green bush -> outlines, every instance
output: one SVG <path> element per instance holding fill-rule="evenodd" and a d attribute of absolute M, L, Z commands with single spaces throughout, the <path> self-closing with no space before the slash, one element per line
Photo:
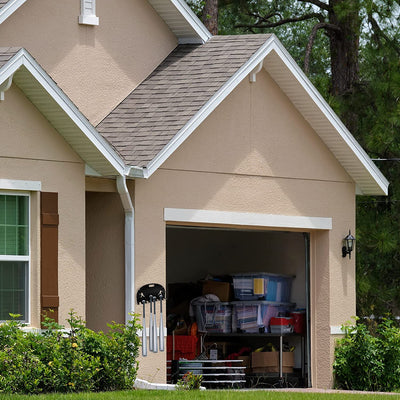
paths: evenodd
<path fill-rule="evenodd" d="M 336 387 L 344 389 L 371 391 L 395 391 L 400 389 L 400 332 L 399 328 L 395 327 L 393 321 L 385 319 L 376 327 L 376 331 L 373 335 L 366 326 L 358 321 L 355 326 L 344 326 L 345 334 L 344 338 L 338 340 L 335 352 L 334 370 Z"/>
<path fill-rule="evenodd" d="M 136 317 L 126 325 L 120 324 L 109 324 L 109 333 L 95 332 L 86 328 L 82 320 L 71 311 L 68 321 L 70 328 L 66 330 L 48 317 L 45 321 L 46 330 L 41 334 L 26 332 L 21 329 L 21 324 L 15 320 L 9 321 L 0 325 L 0 393 L 21 393 L 32 394 L 50 392 L 101 391 L 131 389 L 135 380 L 138 367 L 137 359 L 139 346 L 139 339 L 137 335 L 138 326 Z"/>

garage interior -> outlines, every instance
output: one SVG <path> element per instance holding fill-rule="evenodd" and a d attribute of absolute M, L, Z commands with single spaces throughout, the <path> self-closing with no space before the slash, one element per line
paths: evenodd
<path fill-rule="evenodd" d="M 232 370 L 221 371 L 224 364 L 202 364 L 196 363 L 194 373 L 202 373 L 205 381 L 212 365 L 219 365 L 220 378 L 215 377 L 207 378 L 227 383 L 226 387 L 310 387 L 310 359 L 309 320 L 309 234 L 304 232 L 221 228 L 205 226 L 183 226 L 167 225 L 166 230 L 167 332 L 167 380 L 173 381 L 179 378 L 178 360 L 209 358 L 223 360 L 240 358 L 246 368 L 242 370 L 241 384 L 234 385 L 231 381 L 240 378 L 223 377 L 222 373 L 228 374 Z M 247 274 L 258 276 L 292 276 L 287 308 L 280 308 L 279 316 L 293 317 L 292 311 L 302 314 L 301 333 L 271 334 L 269 326 L 250 333 L 238 330 L 234 322 L 232 330 L 226 329 L 222 332 L 200 330 L 201 323 L 193 324 L 199 317 L 194 305 L 189 313 L 191 300 L 205 294 L 205 281 L 229 282 L 231 287 L 233 278 L 239 279 Z M 280 343 L 284 352 L 293 351 L 294 365 L 285 366 L 285 358 L 280 355 L 281 370 L 278 365 L 254 368 L 251 364 L 254 352 L 271 352 L 279 353 Z M 275 304 L 270 302 L 255 301 L 248 303 L 236 295 L 233 289 L 223 303 L 232 308 L 232 321 L 236 318 L 235 306 L 259 303 L 268 306 Z M 183 343 L 183 349 L 179 349 L 179 343 Z M 285 319 L 293 324 L 293 320 Z M 210 387 L 218 387 L 217 383 Z M 194 335 L 197 339 L 189 338 Z"/>

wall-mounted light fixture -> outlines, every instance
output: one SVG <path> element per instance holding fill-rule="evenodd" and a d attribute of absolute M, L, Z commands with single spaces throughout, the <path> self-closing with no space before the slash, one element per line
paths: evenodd
<path fill-rule="evenodd" d="M 351 252 L 353 251 L 354 247 L 355 238 L 352 234 L 351 236 L 351 232 L 349 229 L 349 233 L 343 240 L 344 246 L 343 244 L 342 251 L 342 257 L 346 257 L 347 253 L 349 255 L 349 259 L 351 259 Z"/>

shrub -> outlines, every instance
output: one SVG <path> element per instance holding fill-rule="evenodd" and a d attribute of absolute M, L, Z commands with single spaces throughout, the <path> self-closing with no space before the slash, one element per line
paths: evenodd
<path fill-rule="evenodd" d="M 109 325 L 109 333 L 95 332 L 85 327 L 84 322 L 71 311 L 68 321 L 70 329 L 66 330 L 47 317 L 44 323 L 46 330 L 41 334 L 36 334 L 23 331 L 19 322 L 13 320 L 0 325 L 0 393 L 21 393 L 34 394 L 44 392 L 69 392 L 119 390 L 132 388 L 136 375 L 138 367 L 137 359 L 139 346 L 139 339 L 137 335 L 138 326 L 136 317 L 126 325 L 113 323 Z"/>
<path fill-rule="evenodd" d="M 356 326 L 344 326 L 345 334 L 344 338 L 338 340 L 335 352 L 335 360 L 333 365 L 335 376 L 335 383 L 338 388 L 354 390 L 385 391 L 394 391 L 400 389 L 400 332 L 399 328 L 395 327 L 393 321 L 385 318 L 377 327 L 374 336 L 364 324 L 357 321 Z"/>

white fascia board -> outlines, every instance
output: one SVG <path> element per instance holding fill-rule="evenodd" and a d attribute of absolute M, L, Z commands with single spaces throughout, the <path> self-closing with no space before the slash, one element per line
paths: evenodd
<path fill-rule="evenodd" d="M 202 41 L 204 43 L 208 41 L 212 36 L 208 30 L 190 8 L 184 0 L 170 0 L 170 1 L 196 32 Z"/>
<path fill-rule="evenodd" d="M 269 228 L 292 229 L 321 230 L 332 230 L 332 218 L 322 217 L 290 216 L 258 213 L 233 212 L 206 210 L 164 208 L 164 219 L 166 222 L 185 223 L 190 223 L 212 225 L 251 226 Z"/>
<path fill-rule="evenodd" d="M 0 82 L 2 82 L 19 68 L 23 65 L 41 85 L 54 100 L 77 126 L 82 132 L 101 153 L 120 175 L 125 174 L 125 165 L 123 161 L 105 140 L 90 123 L 73 103 L 57 85 L 52 79 L 34 59 L 25 49 L 21 49 L 11 58 L 9 62 L 0 69 Z"/>
<path fill-rule="evenodd" d="M 248 62 L 243 65 L 211 98 L 194 116 L 173 138 L 158 154 L 147 166 L 149 178 L 190 135 L 216 108 L 237 86 L 267 55 L 272 49 L 274 41 L 274 36 L 271 36 L 253 55 Z"/>
<path fill-rule="evenodd" d="M 27 1 L 25 0 L 11 0 L 5 5 L 0 9 L 0 24 L 3 22 L 11 15 L 22 5 Z"/>
<path fill-rule="evenodd" d="M 2 179 L 0 179 L 0 190 L 4 189 L 5 190 L 9 190 L 30 191 L 41 191 L 41 181 L 16 180 Z"/>
<path fill-rule="evenodd" d="M 353 136 L 348 130 L 340 119 L 307 77 L 279 40 L 275 40 L 274 49 L 284 63 L 289 69 L 292 74 L 305 90 L 327 119 L 366 169 L 384 193 L 387 195 L 389 182 L 387 180 Z"/>

